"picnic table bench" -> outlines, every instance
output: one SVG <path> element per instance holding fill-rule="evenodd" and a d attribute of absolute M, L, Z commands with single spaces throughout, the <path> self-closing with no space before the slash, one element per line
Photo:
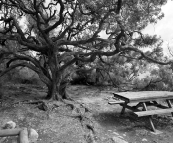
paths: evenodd
<path fill-rule="evenodd" d="M 148 116 L 149 121 L 152 131 L 156 132 L 156 130 L 152 121 L 151 115 L 161 114 L 172 113 L 172 117 L 173 115 L 173 108 L 170 100 L 173 99 L 173 92 L 165 91 L 142 91 L 140 92 L 112 92 L 115 98 L 119 99 L 119 101 L 117 102 L 115 102 L 115 104 L 119 104 L 124 107 L 122 109 L 122 110 L 120 114 L 124 114 L 126 108 L 131 110 L 133 114 L 137 117 L 141 117 Z M 158 100 L 165 100 L 168 106 L 158 103 Z M 153 110 L 154 109 L 148 110 L 149 105 L 150 106 L 154 106 L 158 108 Z M 131 106 L 130 103 L 136 103 L 135 105 Z M 142 107 L 142 109 L 139 108 Z"/>

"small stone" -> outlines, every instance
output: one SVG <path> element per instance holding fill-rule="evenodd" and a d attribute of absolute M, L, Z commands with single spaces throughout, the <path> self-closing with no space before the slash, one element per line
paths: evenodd
<path fill-rule="evenodd" d="M 118 133 L 114 132 L 113 133 L 113 134 L 118 135 L 120 135 Z"/>
<path fill-rule="evenodd" d="M 145 138 L 142 139 L 143 142 L 147 142 L 147 139 Z"/>
<path fill-rule="evenodd" d="M 16 127 L 16 123 L 12 121 L 8 121 L 3 127 L 3 129 L 14 129 Z"/>
<path fill-rule="evenodd" d="M 117 137 L 113 137 L 111 138 L 113 142 L 114 143 L 129 143 Z"/>
<path fill-rule="evenodd" d="M 28 129 L 28 131 L 29 143 L 36 143 L 39 135 L 38 135 L 37 131 L 31 128 L 32 129 Z"/>
<path fill-rule="evenodd" d="M 123 137 L 119 135 L 118 138 L 124 139 L 123 138 Z"/>

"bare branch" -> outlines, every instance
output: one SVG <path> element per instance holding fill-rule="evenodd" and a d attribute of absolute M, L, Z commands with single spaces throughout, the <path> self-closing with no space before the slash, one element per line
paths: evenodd
<path fill-rule="evenodd" d="M 147 61 L 162 65 L 165 65 L 172 64 L 172 61 L 164 62 L 159 61 L 147 56 L 148 55 L 145 55 L 142 51 L 138 49 L 133 47 L 134 46 L 125 45 L 127 46 L 123 46 L 121 50 L 123 52 L 129 51 L 133 51 L 138 53 L 142 55 L 141 56 L 147 60 Z"/>
<path fill-rule="evenodd" d="M 74 58 L 73 59 L 64 64 L 60 69 L 60 71 L 63 71 L 64 70 L 68 67 L 76 62 L 77 60 L 78 59 Z"/>
<path fill-rule="evenodd" d="M 44 76 L 40 70 L 31 64 L 24 62 L 23 63 L 19 63 L 19 64 L 12 65 L 8 68 L 0 73 L 0 77 L 1 77 L 10 71 L 18 67 L 26 67 L 36 72 L 41 78 L 41 79 L 45 84 L 50 85 L 50 80 L 45 76 Z"/>
<path fill-rule="evenodd" d="M 119 14 L 122 6 L 122 0 L 118 0 L 117 5 L 116 15 L 117 14 Z"/>
<path fill-rule="evenodd" d="M 59 19 L 59 20 L 52 25 L 53 26 L 50 26 L 44 30 L 45 33 L 49 33 L 50 31 L 54 29 L 61 24 L 62 24 L 62 23 L 64 19 L 63 15 L 64 9 L 64 5 L 62 1 L 63 0 L 56 0 L 59 2 L 60 6 Z"/>

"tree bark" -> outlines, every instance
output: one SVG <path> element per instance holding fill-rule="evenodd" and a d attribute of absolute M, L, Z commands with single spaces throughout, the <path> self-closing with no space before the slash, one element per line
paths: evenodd
<path fill-rule="evenodd" d="M 59 86 L 61 85 L 57 85 L 59 84 L 53 81 L 49 87 L 48 85 L 48 93 L 46 99 L 53 100 L 58 100 L 58 101 L 62 100 L 62 95 L 60 95 L 59 90 L 60 87 Z"/>
<path fill-rule="evenodd" d="M 61 100 L 62 98 L 62 97 L 59 93 L 59 88 L 61 80 L 61 73 L 58 72 L 59 68 L 59 66 L 60 66 L 58 61 L 57 58 L 57 57 L 54 51 L 49 51 L 48 61 L 48 65 L 50 72 L 51 77 L 51 81 L 49 85 L 47 85 L 48 89 L 48 93 L 46 98 L 50 100 Z"/>
<path fill-rule="evenodd" d="M 68 84 L 68 81 L 63 80 L 59 79 L 58 80 L 56 83 L 55 81 L 51 83 L 52 84 L 48 86 L 48 93 L 46 99 L 51 99 L 49 100 L 53 99 L 51 100 L 56 100 L 60 101 L 64 99 L 69 99 L 69 97 L 66 93 L 66 88 Z"/>

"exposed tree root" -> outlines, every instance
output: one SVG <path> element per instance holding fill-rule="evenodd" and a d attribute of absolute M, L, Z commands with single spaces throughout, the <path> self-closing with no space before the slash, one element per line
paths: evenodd
<path fill-rule="evenodd" d="M 61 106 L 65 106 L 65 104 L 64 103 L 59 101 L 55 101 L 41 100 L 34 101 L 32 100 L 33 101 L 29 100 L 23 100 L 25 101 L 20 101 L 13 103 L 13 105 L 18 104 L 36 104 L 35 108 L 37 108 L 41 110 L 46 111 L 47 112 L 46 116 L 47 114 L 47 119 L 49 119 L 50 112 L 54 110 L 52 109 L 54 109 Z"/>
<path fill-rule="evenodd" d="M 67 99 L 69 100 L 65 99 L 63 101 L 66 105 L 71 107 L 72 111 L 72 113 L 71 117 L 73 117 L 79 119 L 80 122 L 85 134 L 84 137 L 87 143 L 96 143 L 96 137 L 97 139 L 96 133 L 94 121 L 92 118 L 92 113 L 90 109 L 83 104 L 76 101 L 71 98 L 70 97 L 66 91 L 65 89 L 65 96 L 69 98 Z"/>
<path fill-rule="evenodd" d="M 48 110 L 48 106 L 53 106 L 58 107 L 64 105 L 64 103 L 58 101 L 54 101 L 40 100 L 32 101 L 34 100 L 22 100 L 24 101 L 20 101 L 13 103 L 13 105 L 16 104 L 38 104 L 38 106 L 35 107 L 38 107 L 40 105 L 44 106 L 43 107 L 43 109 L 41 110 L 47 111 Z"/>
<path fill-rule="evenodd" d="M 89 108 L 88 108 L 81 103 L 75 101 L 71 99 L 69 100 L 64 99 L 63 102 L 59 101 L 55 101 L 41 100 L 35 101 L 27 100 L 15 102 L 14 104 L 35 104 L 37 105 L 35 107 L 39 108 L 39 109 L 47 112 L 47 119 L 49 119 L 50 112 L 54 111 L 52 110 L 54 109 L 61 106 L 70 106 L 72 110 L 72 114 L 68 116 L 70 117 L 79 119 L 80 122 L 83 129 L 85 133 L 84 137 L 87 143 L 96 143 L 96 132 L 94 126 L 95 125 L 93 120 L 92 118 L 92 114 Z"/>
<path fill-rule="evenodd" d="M 90 110 L 82 104 L 75 101 L 64 100 L 64 103 L 66 103 L 66 105 L 71 107 L 72 109 L 72 116 L 70 117 L 78 118 L 80 122 L 85 133 L 84 137 L 87 143 L 96 143 L 96 131 L 94 126 L 95 126 L 94 122 L 92 118 L 92 114 Z"/>

